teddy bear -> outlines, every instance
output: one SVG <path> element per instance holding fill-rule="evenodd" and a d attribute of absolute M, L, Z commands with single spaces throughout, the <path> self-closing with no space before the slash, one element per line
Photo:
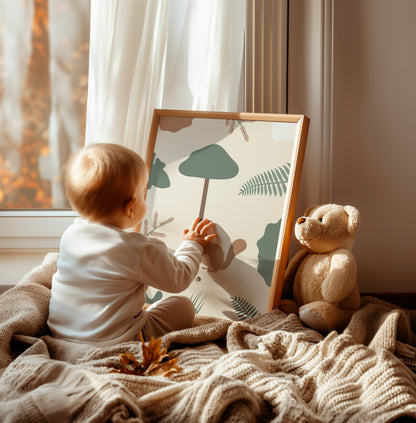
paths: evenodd
<path fill-rule="evenodd" d="M 361 303 L 359 291 L 356 280 L 357 276 L 357 263 L 351 251 L 356 237 L 360 219 L 360 214 L 357 208 L 349 205 L 343 206 L 335 204 L 324 204 L 308 208 L 303 216 L 298 219 L 295 225 L 295 237 L 303 248 L 290 260 L 285 273 L 280 309 L 288 313 L 296 313 L 301 321 L 307 326 L 325 334 L 333 330 L 342 331 L 346 326 L 355 310 L 360 309 Z"/>

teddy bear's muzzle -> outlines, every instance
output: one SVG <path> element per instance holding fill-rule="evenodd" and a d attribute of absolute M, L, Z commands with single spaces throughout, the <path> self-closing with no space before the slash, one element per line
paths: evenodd
<path fill-rule="evenodd" d="M 304 245 L 304 242 L 311 240 L 318 236 L 322 230 L 321 226 L 317 220 L 307 217 L 298 217 L 295 227 L 295 234 L 299 241 Z"/>

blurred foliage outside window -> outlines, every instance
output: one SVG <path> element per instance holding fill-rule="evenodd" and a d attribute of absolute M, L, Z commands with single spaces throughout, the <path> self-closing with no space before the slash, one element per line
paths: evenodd
<path fill-rule="evenodd" d="M 90 0 L 0 0 L 0 209 L 21 209 L 70 208 L 64 192 L 63 168 L 70 155 L 84 144 L 88 77 Z"/>

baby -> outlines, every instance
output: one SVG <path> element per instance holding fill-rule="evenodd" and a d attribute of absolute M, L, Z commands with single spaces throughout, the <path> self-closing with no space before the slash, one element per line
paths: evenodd
<path fill-rule="evenodd" d="M 112 345 L 127 341 L 137 340 L 141 330 L 145 339 L 155 338 L 172 331 L 190 327 L 195 315 L 194 305 L 188 297 L 175 295 L 153 304 L 145 310 L 145 292 L 148 286 L 173 293 L 179 293 L 189 286 L 197 274 L 205 246 L 215 238 L 214 224 L 208 220 L 195 219 L 190 228 L 184 231 L 182 243 L 173 255 L 164 243 L 133 231 L 124 231 L 141 223 L 146 213 L 145 197 L 148 181 L 148 171 L 145 164 L 138 154 L 123 146 L 106 143 L 98 143 L 84 147 L 70 159 L 66 173 L 66 188 L 68 199 L 81 216 L 64 233 L 61 240 L 57 270 L 52 279 L 48 324 L 53 336 L 66 340 L 97 345 Z"/>

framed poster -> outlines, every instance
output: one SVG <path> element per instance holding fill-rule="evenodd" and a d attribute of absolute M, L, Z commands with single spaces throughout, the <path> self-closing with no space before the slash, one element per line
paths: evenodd
<path fill-rule="evenodd" d="M 198 275 L 187 290 L 182 293 L 193 300 L 196 313 L 235 320 L 244 320 L 277 307 L 280 299 L 290 240 L 309 124 L 309 119 L 302 115 L 182 111 L 178 110 L 155 110 L 145 162 L 150 170 L 147 197 L 147 213 L 139 231 L 149 236 L 161 238 L 173 252 L 180 245 L 183 231 L 198 216 L 214 221 L 218 236 L 206 249 Z M 170 294 L 149 287 L 146 300 L 150 304 Z"/>

